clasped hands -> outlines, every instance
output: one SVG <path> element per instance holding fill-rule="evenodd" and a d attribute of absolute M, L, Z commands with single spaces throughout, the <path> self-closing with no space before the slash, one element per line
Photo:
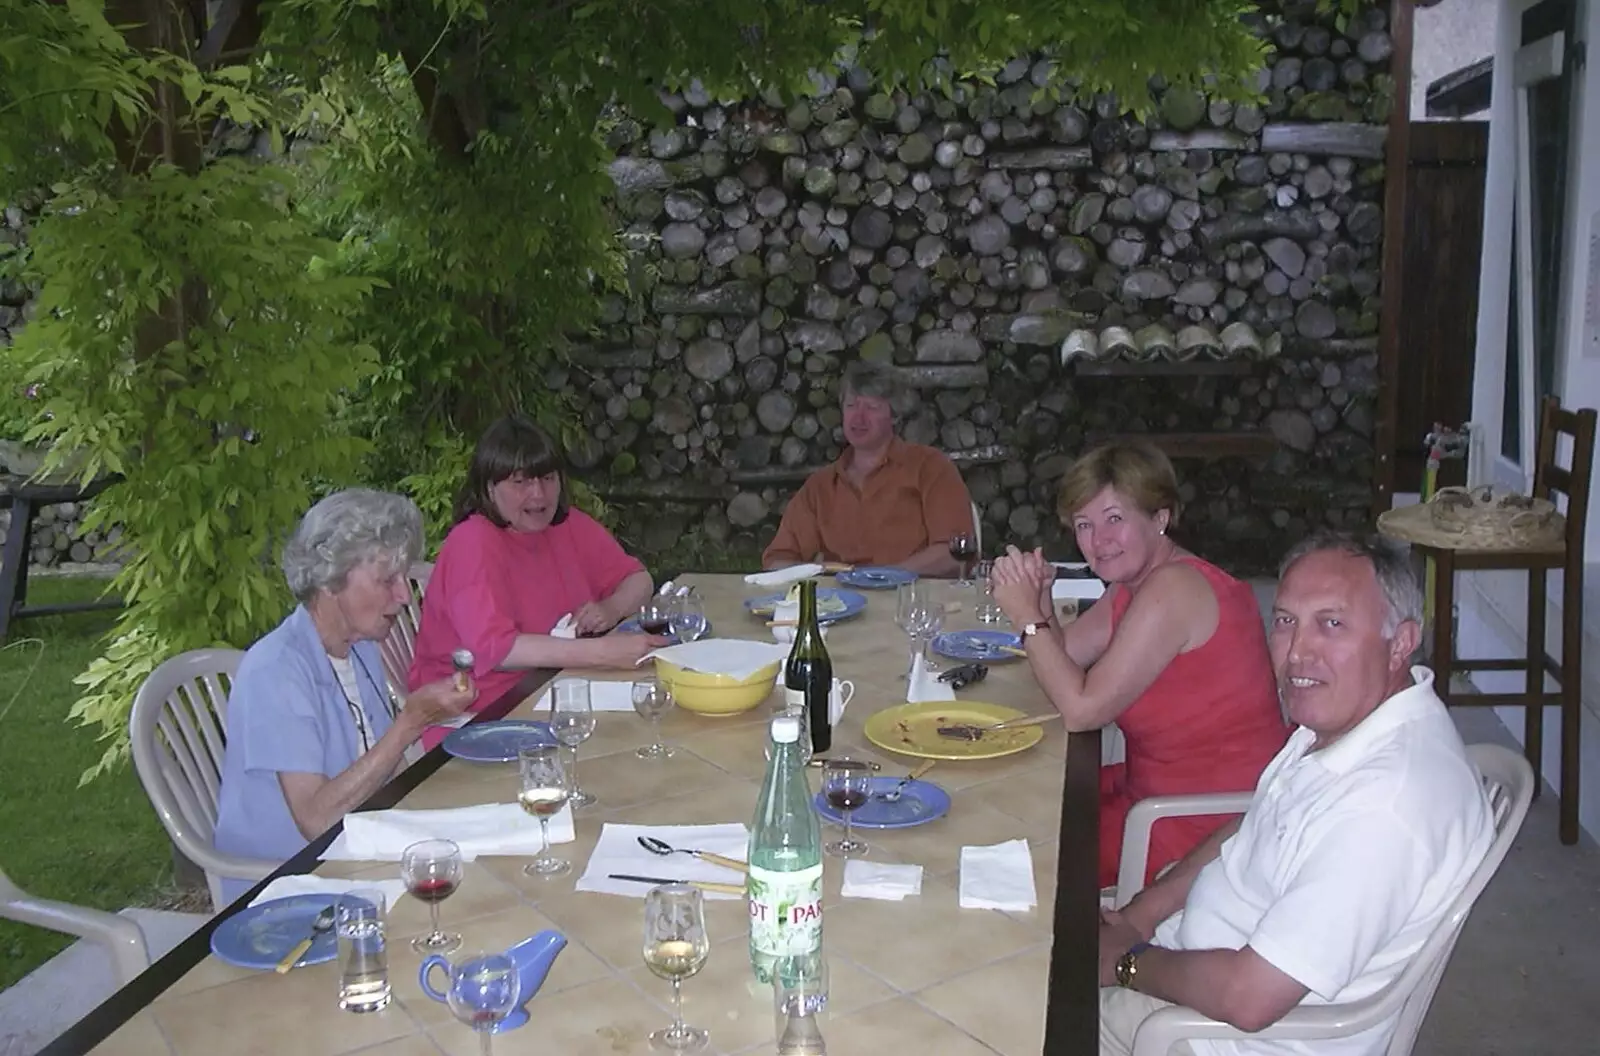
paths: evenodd
<path fill-rule="evenodd" d="M 991 580 L 994 599 L 1014 627 L 1020 628 L 1030 623 L 1042 623 L 1049 619 L 1053 611 L 1052 587 L 1056 572 L 1055 567 L 1045 559 L 1039 547 L 1025 553 L 1013 545 L 1007 545 L 1006 553 L 993 561 Z"/>

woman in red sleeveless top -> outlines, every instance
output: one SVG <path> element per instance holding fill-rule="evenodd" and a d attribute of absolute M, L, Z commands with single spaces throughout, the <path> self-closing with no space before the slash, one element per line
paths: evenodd
<path fill-rule="evenodd" d="M 1168 457 L 1146 443 L 1120 443 L 1098 448 L 1079 459 L 1062 479 L 1057 510 L 1095 574 L 1108 583 L 1108 593 L 1081 618 L 1062 627 L 1054 620 L 1050 591 L 1055 571 L 1038 550 L 1025 554 L 1012 547 L 994 566 L 994 598 L 1019 630 L 1034 674 L 1073 732 L 1116 723 L 1126 738 L 1126 763 L 1102 768 L 1099 850 L 1101 887 L 1115 884 L 1126 815 L 1133 803 L 1150 796 L 1248 791 L 1287 739 L 1259 609 L 1251 587 L 1178 546 L 1166 533 L 1176 524 L 1179 506 L 1176 478 Z M 1147 879 L 1188 852 L 1228 819 L 1207 816 L 1160 819 L 1152 830 Z"/>

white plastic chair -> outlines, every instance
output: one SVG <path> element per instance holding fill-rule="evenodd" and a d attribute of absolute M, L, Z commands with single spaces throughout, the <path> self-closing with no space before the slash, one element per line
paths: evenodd
<path fill-rule="evenodd" d="M 234 649 L 206 649 L 187 652 L 165 661 L 154 670 L 137 692 L 130 716 L 130 742 L 135 769 L 161 821 L 180 851 L 205 871 L 214 909 L 227 905 L 221 891 L 221 877 L 256 880 L 268 875 L 282 863 L 222 853 L 213 846 L 226 732 L 227 689 L 244 653 Z"/>
<path fill-rule="evenodd" d="M 1180 1005 L 1161 1009 L 1142 1022 L 1134 1038 L 1133 1056 L 1167 1056 L 1172 1046 L 1191 1039 L 1316 1040 L 1345 1037 L 1367 1030 L 1398 1014 L 1398 1022 L 1383 1056 L 1409 1056 L 1460 931 L 1475 902 L 1501 864 L 1525 818 L 1536 785 L 1531 765 L 1519 754 L 1495 745 L 1472 745 L 1467 750 L 1488 791 L 1497 834 L 1486 855 L 1433 933 L 1389 986 L 1367 998 L 1337 1006 L 1300 1006 L 1258 1033 L 1247 1034 Z M 1150 817 L 1219 813 L 1224 796 L 1170 797 Z M 1130 869 L 1127 834 L 1119 876 L 1119 898 L 1124 904 L 1135 891 L 1123 885 L 1143 877 L 1143 851 L 1135 869 Z M 1132 833 L 1134 820 L 1130 811 L 1128 834 Z M 1148 840 L 1147 820 L 1143 830 Z"/>
<path fill-rule="evenodd" d="M 111 954 L 120 985 L 126 985 L 149 966 L 149 956 L 145 938 L 136 922 L 113 913 L 58 901 L 35 897 L 22 890 L 0 869 L 0 918 L 77 936 L 104 945 Z"/>
<path fill-rule="evenodd" d="M 407 673 L 414 657 L 416 637 L 420 626 L 422 600 L 433 568 L 432 563 L 418 562 L 410 566 L 407 575 L 411 588 L 412 598 L 401 611 L 390 633 L 379 645 L 383 666 L 392 691 L 402 701 L 407 691 Z"/>

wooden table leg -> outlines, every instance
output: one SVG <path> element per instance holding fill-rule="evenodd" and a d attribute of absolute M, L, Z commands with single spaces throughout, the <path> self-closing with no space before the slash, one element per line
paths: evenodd
<path fill-rule="evenodd" d="M 23 606 L 26 593 L 27 564 L 29 556 L 33 509 L 30 499 L 13 495 L 10 502 L 12 513 L 11 522 L 3 550 L 0 554 L 0 643 L 5 641 L 13 614 Z"/>
<path fill-rule="evenodd" d="M 1561 739 L 1560 812 L 1559 827 L 1561 843 L 1571 846 L 1579 840 L 1580 734 L 1582 703 L 1583 599 L 1582 562 L 1570 555 L 1564 568 L 1561 674 Z"/>
<path fill-rule="evenodd" d="M 1529 573 L 1526 656 L 1528 664 L 1525 683 L 1527 698 L 1525 709 L 1525 754 L 1536 775 L 1542 774 L 1542 742 L 1544 710 L 1546 639 L 1547 569 L 1531 569 Z M 1536 781 L 1536 796 L 1540 783 Z"/>
<path fill-rule="evenodd" d="M 1434 607 L 1433 647 L 1430 662 L 1435 674 L 1435 689 L 1442 700 L 1449 702 L 1454 663 L 1453 589 L 1455 573 L 1453 553 L 1445 548 L 1435 552 L 1435 565 L 1436 569 Z"/>

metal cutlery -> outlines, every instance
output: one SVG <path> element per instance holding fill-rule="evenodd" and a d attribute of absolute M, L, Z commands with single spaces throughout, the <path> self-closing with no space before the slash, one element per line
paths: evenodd
<path fill-rule="evenodd" d="M 905 777 L 900 780 L 891 790 L 876 794 L 874 798 L 891 803 L 896 802 L 900 799 L 907 784 L 918 779 L 927 773 L 935 764 L 938 760 L 928 759 L 917 766 Z"/>
<path fill-rule="evenodd" d="M 738 884 L 676 879 L 630 874 L 608 874 L 608 878 L 618 880 L 656 885 L 671 884 L 684 884 L 708 892 L 741 895 L 746 893 L 746 885 Z"/>
<path fill-rule="evenodd" d="M 811 768 L 823 768 L 828 765 L 829 759 L 822 757 L 813 757 L 805 764 Z M 862 765 L 866 766 L 873 771 L 880 771 L 882 766 L 878 763 L 869 761 L 862 761 Z"/>
<path fill-rule="evenodd" d="M 656 837 L 640 836 L 636 840 L 643 848 L 653 854 L 667 856 L 676 853 L 688 854 L 706 862 L 742 872 L 747 872 L 748 866 L 746 862 L 703 850 L 675 848 Z"/>
<path fill-rule="evenodd" d="M 335 906 L 331 904 L 318 913 L 312 922 L 310 934 L 290 950 L 276 966 L 275 971 L 279 974 L 284 974 L 291 970 L 299 959 L 309 950 L 318 936 L 332 928 L 336 920 Z"/>
<path fill-rule="evenodd" d="M 957 740 L 978 741 L 987 733 L 1001 732 L 1031 726 L 1044 724 L 1061 718 L 1060 712 L 1050 714 L 1021 717 L 987 725 L 959 724 L 938 727 L 936 731 L 939 736 Z"/>

